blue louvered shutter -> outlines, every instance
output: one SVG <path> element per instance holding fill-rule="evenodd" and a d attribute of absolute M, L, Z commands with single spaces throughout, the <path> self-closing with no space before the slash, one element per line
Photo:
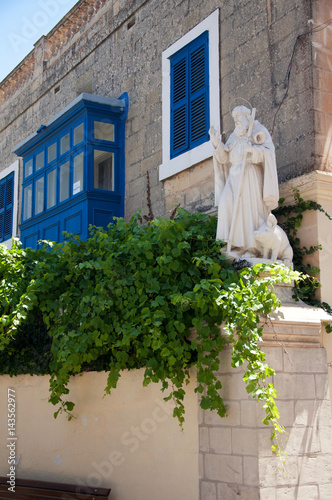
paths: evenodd
<path fill-rule="evenodd" d="M 206 32 L 175 54 L 170 59 L 171 71 L 171 158 L 172 158 L 201 144 L 209 139 L 208 133 L 209 119 L 209 82 L 208 59 L 208 32 Z"/>
<path fill-rule="evenodd" d="M 0 241 L 8 240 L 12 235 L 13 210 L 14 198 L 14 173 L 4 178 L 0 183 Z"/>
<path fill-rule="evenodd" d="M 0 180 L 0 242 L 4 240 L 4 226 L 5 208 L 5 191 L 6 183 L 4 179 L 2 182 Z"/>
<path fill-rule="evenodd" d="M 189 140 L 188 139 L 188 97 L 188 59 L 186 54 L 182 57 L 178 58 L 173 62 L 171 76 L 171 144 L 172 156 L 175 156 L 188 149 Z"/>

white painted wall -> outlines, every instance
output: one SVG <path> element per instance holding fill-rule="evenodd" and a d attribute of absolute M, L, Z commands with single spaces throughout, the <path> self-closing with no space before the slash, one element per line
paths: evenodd
<path fill-rule="evenodd" d="M 197 400 L 193 384 L 188 385 L 186 403 L 186 421 L 182 433 L 177 421 L 172 416 L 172 403 L 164 404 L 160 386 L 151 383 L 147 388 L 142 387 L 143 369 L 123 373 L 117 389 L 110 395 L 103 397 L 107 374 L 91 372 L 75 377 L 70 384 L 70 399 L 77 403 L 74 412 L 76 419 L 68 422 L 63 415 L 53 418 L 54 407 L 47 401 L 49 395 L 48 376 L 0 376 L 0 476 L 9 473 L 7 438 L 7 388 L 16 389 L 16 454 L 18 458 L 17 477 L 83 484 L 112 488 L 111 500 L 198 500 L 198 439 Z"/>

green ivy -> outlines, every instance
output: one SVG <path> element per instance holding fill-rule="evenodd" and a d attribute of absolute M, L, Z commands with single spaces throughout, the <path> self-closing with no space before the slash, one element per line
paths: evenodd
<path fill-rule="evenodd" d="M 272 212 L 278 219 L 278 223 L 286 232 L 294 253 L 293 262 L 294 269 L 302 274 L 302 279 L 296 281 L 294 291 L 294 298 L 299 299 L 310 305 L 321 307 L 327 312 L 332 315 L 332 309 L 330 305 L 315 298 L 315 294 L 320 285 L 320 283 L 316 276 L 321 270 L 306 261 L 306 257 L 317 251 L 322 250 L 322 246 L 319 244 L 308 248 L 302 244 L 298 235 L 298 230 L 302 225 L 304 213 L 308 211 L 318 211 L 324 214 L 330 221 L 332 218 L 323 208 L 320 204 L 311 200 L 306 201 L 302 198 L 298 189 L 293 189 L 294 200 L 294 204 L 290 205 L 284 205 L 285 199 L 280 199 L 278 208 Z M 331 324 L 326 324 L 325 326 L 328 333 L 332 332 Z"/>
<path fill-rule="evenodd" d="M 55 415 L 64 410 L 70 417 L 75 404 L 68 399 L 70 376 L 89 370 L 104 370 L 108 372 L 105 390 L 108 394 L 117 386 L 122 370 L 144 368 L 143 385 L 160 382 L 166 399 L 175 401 L 174 416 L 183 424 L 185 411 L 184 404 L 185 388 L 190 378 L 190 367 L 196 366 L 198 392 L 202 409 L 215 410 L 222 418 L 228 411 L 220 393 L 221 385 L 217 375 L 220 370 L 220 354 L 226 346 L 232 346 L 232 367 L 246 366 L 244 379 L 248 393 L 262 403 L 266 414 L 264 424 L 272 424 L 273 435 L 282 428 L 278 425 L 279 414 L 275 402 L 276 392 L 269 380 L 275 371 L 266 364 L 265 356 L 260 347 L 262 339 L 261 317 L 268 314 L 280 304 L 271 287 L 278 282 L 288 282 L 298 276 L 281 265 L 257 266 L 237 271 L 221 253 L 222 243 L 215 240 L 216 219 L 203 214 L 191 214 L 180 208 L 176 220 L 156 219 L 142 226 L 139 213 L 129 223 L 120 218 L 105 231 L 96 228 L 86 242 L 70 235 L 64 244 L 46 244 L 39 250 L 22 249 L 17 241 L 10 251 L 0 246 L 0 372 L 12 375 L 23 373 L 50 373 L 50 402 L 58 407 Z M 44 342 L 37 341 L 34 354 L 26 348 L 35 337 L 44 333 Z"/>

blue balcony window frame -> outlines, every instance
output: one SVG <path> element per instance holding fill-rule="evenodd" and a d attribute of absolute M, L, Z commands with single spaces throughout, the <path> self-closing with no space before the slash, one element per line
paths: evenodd
<path fill-rule="evenodd" d="M 33 199 L 32 208 L 32 217 L 37 217 L 39 216 L 45 212 L 46 202 L 45 189 L 46 181 L 45 177 L 46 175 L 44 171 L 41 175 L 39 174 L 34 177 L 33 180 L 32 201 Z M 41 211 L 37 213 L 36 212 L 36 195 L 37 197 L 36 188 L 36 184 L 38 180 L 43 179 L 43 206 Z"/>
<path fill-rule="evenodd" d="M 108 141 L 102 141 L 103 143 L 99 144 L 95 143 L 94 145 L 90 145 L 88 152 L 88 156 L 89 154 L 91 159 L 91 163 L 94 167 L 94 151 L 97 150 L 106 152 L 113 153 L 114 157 L 113 173 L 114 175 L 114 188 L 112 191 L 94 187 L 94 190 L 101 193 L 113 193 L 119 191 L 120 187 L 120 183 L 121 181 L 119 173 L 119 153 L 118 148 L 108 146 L 104 143 Z M 94 168 L 89 170 L 89 183 L 94 186 Z"/>
<path fill-rule="evenodd" d="M 27 184 L 24 184 L 22 192 L 22 221 L 25 222 L 30 220 L 34 217 L 33 213 L 34 201 L 34 179 L 29 179 L 29 182 L 25 183 Z M 24 215 L 25 197 L 25 189 L 29 187 L 31 184 L 32 189 L 31 190 L 31 216 L 24 219 Z"/>
<path fill-rule="evenodd" d="M 59 113 L 46 125 L 17 146 L 14 151 L 22 157 L 24 163 L 32 158 L 33 162 L 32 174 L 23 179 L 22 192 L 22 214 L 21 231 L 23 247 L 26 241 L 33 245 L 47 233 L 52 237 L 64 240 L 63 232 L 68 224 L 75 230 L 75 220 L 80 220 L 80 230 L 82 239 L 88 238 L 88 224 L 99 225 L 98 221 L 106 227 L 107 219 L 113 215 L 124 217 L 124 155 L 125 123 L 128 111 L 128 97 L 126 93 L 118 99 L 106 98 L 86 94 L 82 94 Z M 112 185 L 108 176 L 104 185 L 113 187 L 113 190 L 94 188 L 94 153 L 95 149 L 111 153 L 113 157 Z M 114 141 L 103 140 L 94 138 L 94 121 L 110 123 L 114 126 Z M 60 175 L 61 167 L 68 162 L 68 178 L 69 188 L 65 198 L 60 202 Z M 24 190 L 31 185 L 32 210 L 30 218 L 24 219 Z M 83 155 L 82 170 L 79 174 L 81 184 L 78 192 L 74 191 L 75 157 Z M 43 211 L 36 214 L 37 192 L 36 183 L 40 178 L 44 178 L 43 203 Z M 55 194 L 48 192 L 50 179 L 49 174 L 54 171 L 56 178 L 55 205 L 48 207 L 49 197 Z M 36 172 L 36 156 L 44 150 L 45 160 L 45 167 Z M 83 138 L 74 146 L 74 130 L 83 124 Z M 69 134 L 69 149 L 61 155 L 61 139 Z M 56 143 L 56 158 L 48 162 L 48 147 Z"/>
<path fill-rule="evenodd" d="M 59 181 L 58 166 L 56 165 L 52 167 L 47 169 L 45 173 L 45 178 L 44 195 L 45 201 L 44 199 L 45 208 L 45 212 L 47 212 L 51 210 L 58 205 L 58 183 Z M 50 207 L 48 207 L 48 196 L 49 198 L 48 189 L 48 182 L 49 182 L 48 178 L 49 174 L 54 171 L 56 172 L 56 180 L 55 184 L 56 188 L 55 200 L 55 204 Z"/>
<path fill-rule="evenodd" d="M 59 206 L 69 201 L 71 197 L 70 194 L 71 181 L 72 159 L 70 155 L 68 155 L 59 162 L 57 176 L 57 198 L 58 204 Z M 64 199 L 61 202 L 60 197 L 61 187 L 60 178 L 61 180 L 60 173 L 62 165 L 66 165 L 64 164 L 69 163 L 69 167 L 68 186 L 68 196 Z"/>
<path fill-rule="evenodd" d="M 33 173 L 26 178 L 29 182 L 24 182 L 22 195 L 23 199 L 22 208 L 22 222 L 25 222 L 41 215 L 54 209 L 54 208 L 76 196 L 86 189 L 86 181 L 85 177 L 86 165 L 86 146 L 84 145 L 84 140 L 77 144 L 77 146 L 73 147 L 71 142 L 71 148 L 63 155 L 57 155 L 57 159 L 52 161 L 37 171 L 36 168 L 36 156 L 42 151 L 46 152 L 48 147 L 56 142 L 57 144 L 57 153 L 60 146 L 60 138 L 64 136 L 68 131 L 66 133 L 62 134 L 58 140 L 54 142 L 54 137 L 41 149 L 28 159 L 33 159 Z M 78 155 L 83 153 L 83 188 L 78 193 L 73 194 L 74 159 Z M 60 165 L 67 162 L 69 160 L 69 195 L 67 199 L 60 202 Z M 48 202 L 48 193 L 47 189 L 48 185 L 48 174 L 55 170 L 56 172 L 56 204 L 51 207 L 47 208 Z M 32 216 L 26 219 L 23 219 L 24 206 L 24 188 L 28 185 L 30 185 L 30 180 L 32 180 Z M 44 178 L 44 191 L 43 210 L 36 214 L 36 181 L 42 177 Z M 83 122 L 85 126 L 85 121 L 80 121 L 79 125 Z M 70 134 L 72 131 L 70 128 Z"/>
<path fill-rule="evenodd" d="M 45 147 L 44 147 L 39 150 L 37 150 L 33 157 L 33 176 L 35 173 L 39 173 L 43 171 L 44 168 L 45 170 L 46 164 L 46 154 Z M 37 156 L 43 152 L 44 154 L 44 166 L 37 170 Z"/>
<path fill-rule="evenodd" d="M 86 118 L 82 119 L 82 118 L 73 123 L 71 127 L 72 133 L 72 146 L 73 150 L 77 148 L 81 147 L 81 145 L 86 143 L 87 141 L 87 129 L 88 127 L 87 120 Z M 75 145 L 74 144 L 74 132 L 77 127 L 81 125 L 82 123 L 84 127 L 83 135 L 83 139 Z"/>
<path fill-rule="evenodd" d="M 86 147 L 81 147 L 77 149 L 73 152 L 72 158 L 72 167 L 70 170 L 70 177 L 71 181 L 70 188 L 70 198 L 78 196 L 82 192 L 87 190 L 87 183 L 86 174 L 87 160 Z M 74 161 L 75 157 L 80 156 L 78 155 L 83 154 L 83 185 L 82 189 L 78 192 L 74 194 Z"/>
<path fill-rule="evenodd" d="M 25 159 L 24 158 L 23 169 L 23 173 L 24 179 L 28 179 L 33 176 L 34 172 L 34 156 L 36 155 L 30 155 L 30 156 Z M 31 174 L 26 175 L 26 166 L 32 159 L 32 170 Z"/>
<path fill-rule="evenodd" d="M 93 142 L 95 144 L 106 145 L 113 145 L 117 143 L 118 142 L 117 129 L 116 124 L 115 126 L 114 120 L 109 119 L 105 117 L 94 116 L 90 116 L 89 119 L 88 123 L 89 137 L 89 142 Z M 100 139 L 95 138 L 94 133 L 94 122 L 97 121 L 103 123 L 110 124 L 114 125 L 114 140 L 112 141 Z"/>
<path fill-rule="evenodd" d="M 59 141 L 57 137 L 56 140 L 53 136 L 53 139 L 49 141 L 49 143 L 45 146 L 46 152 L 46 168 L 50 167 L 52 164 L 56 164 L 57 160 L 58 162 L 59 154 Z M 54 143 L 56 146 L 56 157 L 52 160 L 49 161 L 49 147 L 51 147 Z"/>
<path fill-rule="evenodd" d="M 73 133 L 72 128 L 70 128 L 67 130 L 59 136 L 59 154 L 58 159 L 62 159 L 64 157 L 69 154 L 72 149 L 73 143 L 72 137 Z M 69 149 L 67 150 L 63 153 L 61 153 L 61 139 L 65 137 L 68 133 L 69 135 Z"/>
<path fill-rule="evenodd" d="M 192 149 L 209 140 L 210 107 L 209 98 L 209 32 L 205 31 L 199 36 L 170 57 L 170 118 L 170 142 L 170 157 L 175 158 L 183 153 Z M 202 54 L 201 60 L 195 63 L 194 56 L 200 53 Z"/>

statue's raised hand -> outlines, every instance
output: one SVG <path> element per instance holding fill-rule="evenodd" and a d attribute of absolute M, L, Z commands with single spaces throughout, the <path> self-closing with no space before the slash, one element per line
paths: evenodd
<path fill-rule="evenodd" d="M 214 128 L 214 126 L 211 126 L 210 131 L 209 129 L 209 134 L 212 141 L 214 148 L 217 148 L 220 142 L 220 136 L 219 131 Z"/>

